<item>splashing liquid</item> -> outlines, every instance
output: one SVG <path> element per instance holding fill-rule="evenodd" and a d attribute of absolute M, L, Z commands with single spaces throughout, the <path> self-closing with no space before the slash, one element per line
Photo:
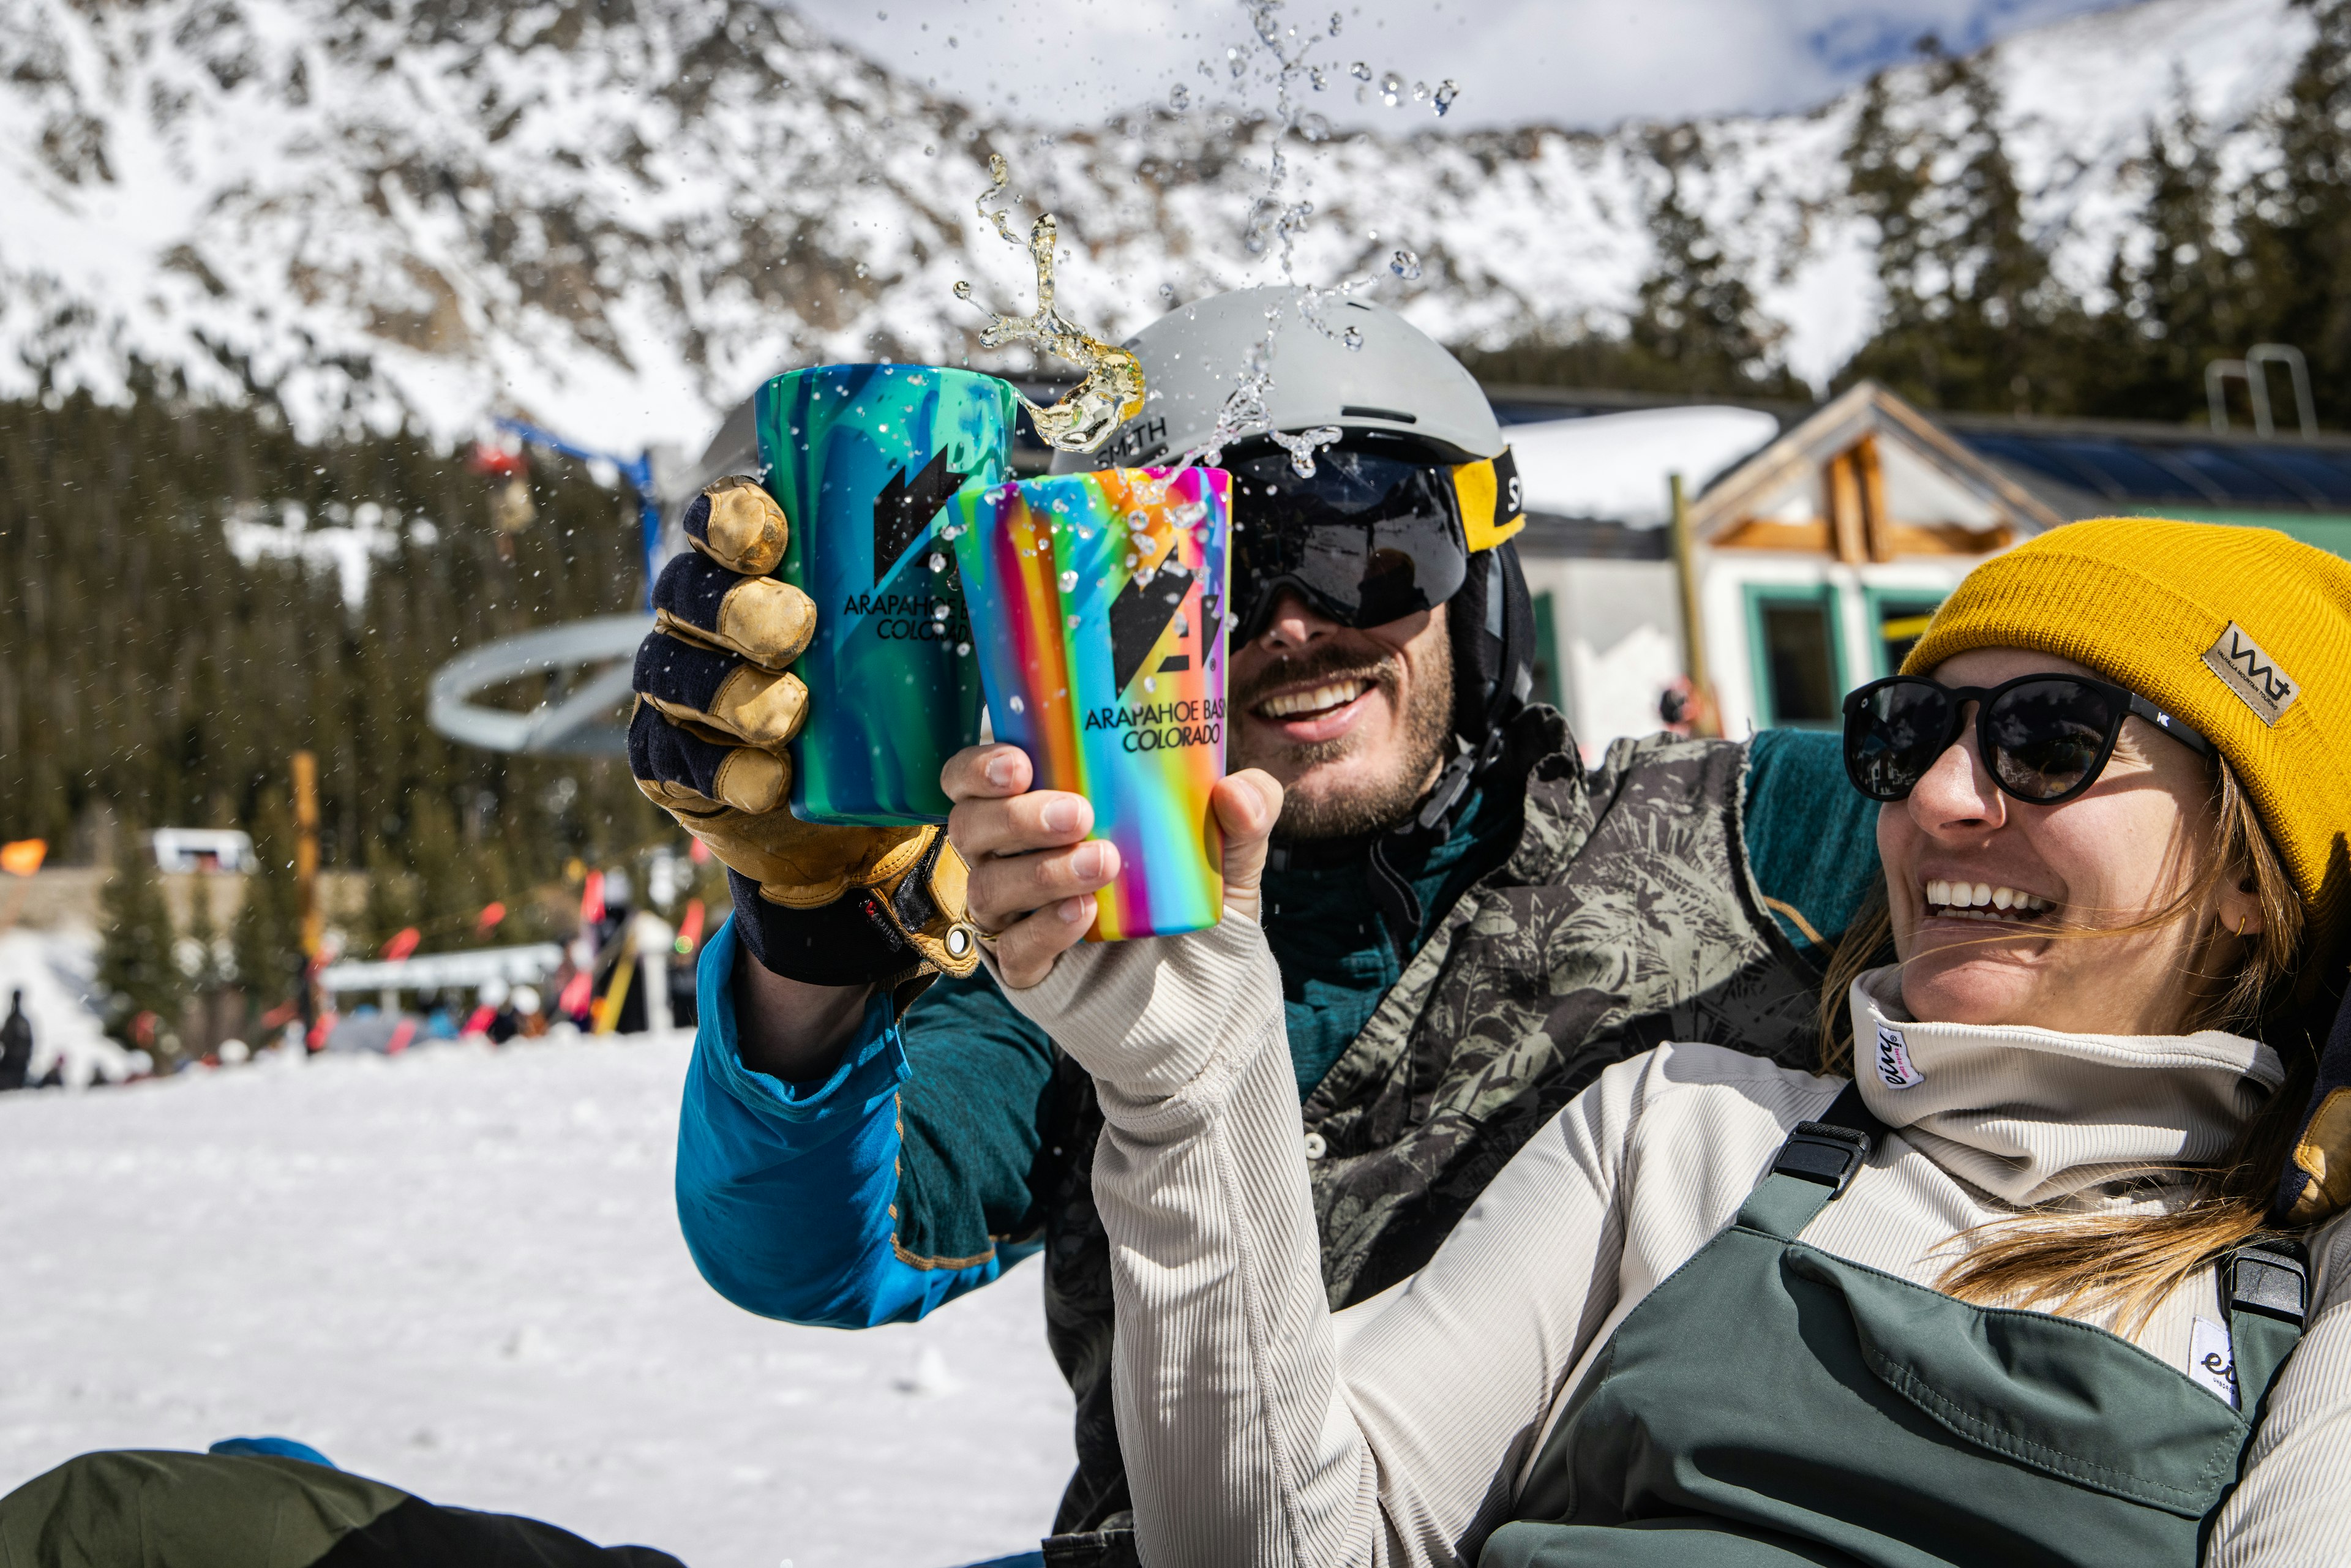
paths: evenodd
<path fill-rule="evenodd" d="M 1132 353 L 1103 342 L 1060 316 L 1055 308 L 1054 264 L 1058 239 L 1057 220 L 1049 213 L 1039 215 L 1024 242 L 1037 272 L 1038 306 L 1031 317 L 1018 318 L 992 312 L 979 337 L 982 346 L 992 350 L 1019 341 L 1078 366 L 1085 374 L 1078 385 L 1052 405 L 1040 405 L 1015 390 L 1041 439 L 1059 451 L 1091 454 L 1100 449 L 1118 427 L 1143 411 L 1145 387 L 1141 365 Z M 976 200 L 976 208 L 1008 244 L 1022 246 L 1008 221 L 1008 167 L 1002 155 L 989 156 L 990 186 Z M 973 291 L 968 281 L 957 281 L 952 289 L 957 298 L 971 302 Z"/>

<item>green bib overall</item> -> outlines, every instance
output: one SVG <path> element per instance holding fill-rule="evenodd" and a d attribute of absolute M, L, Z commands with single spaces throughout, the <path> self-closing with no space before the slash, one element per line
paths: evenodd
<path fill-rule="evenodd" d="M 1850 1086 L 1821 1122 L 1801 1124 L 1729 1225 L 1635 1307 L 1619 1325 L 1536 1459 L 1512 1522 L 1492 1535 L 1482 1568 L 1792 1568 L 1795 1564 L 1909 1568 L 2037 1564 L 2195 1568 L 2209 1521 L 2233 1484 L 2271 1385 L 2299 1337 L 2307 1289 L 2303 1265 L 2284 1248 L 2241 1248 L 2219 1270 L 2242 1412 L 2137 1346 L 2097 1327 L 2033 1312 L 1981 1308 L 1804 1245 L 1795 1238 L 1861 1167 L 1878 1127 Z"/>

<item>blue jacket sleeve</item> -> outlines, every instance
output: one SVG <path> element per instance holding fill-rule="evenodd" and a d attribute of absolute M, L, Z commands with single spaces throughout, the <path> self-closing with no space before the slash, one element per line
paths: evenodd
<path fill-rule="evenodd" d="M 698 1269 L 719 1293 L 750 1312 L 799 1322 L 850 1328 L 912 1320 L 983 1283 L 1035 1249 L 1030 1174 L 1038 1153 L 1040 1108 L 1052 1076 L 1051 1048 L 1040 1032 L 1012 1010 L 983 973 L 967 981 L 940 980 L 898 1020 L 886 997 L 876 995 L 836 1071 L 822 1082 L 792 1084 L 745 1068 L 737 1048 L 732 978 L 740 950 L 730 921 L 706 945 L 697 969 L 699 1026 L 684 1089 L 675 1174 L 680 1226 Z"/>

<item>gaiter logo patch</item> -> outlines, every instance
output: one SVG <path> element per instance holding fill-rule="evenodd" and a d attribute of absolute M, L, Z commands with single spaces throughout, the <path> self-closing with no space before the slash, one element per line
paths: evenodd
<path fill-rule="evenodd" d="M 1925 1081 L 1924 1074 L 1916 1068 L 1908 1056 L 1906 1039 L 1901 1030 L 1881 1023 L 1876 1030 L 1876 1066 L 1882 1082 L 1890 1089 L 1901 1090 L 1916 1086 Z"/>
<path fill-rule="evenodd" d="M 2298 698 L 2299 687 L 2270 655 L 2253 641 L 2241 626 L 2232 621 L 2203 656 L 2203 662 L 2269 726 L 2274 726 Z"/>

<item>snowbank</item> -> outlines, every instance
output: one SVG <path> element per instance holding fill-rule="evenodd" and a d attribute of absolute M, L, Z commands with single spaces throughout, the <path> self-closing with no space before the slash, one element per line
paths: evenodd
<path fill-rule="evenodd" d="M 0 1491 L 88 1448 L 124 1446 L 197 1448 L 225 1436 L 276 1432 L 312 1443 L 340 1463 L 454 1504 L 539 1514 L 604 1542 L 648 1542 L 701 1568 L 959 1563 L 1034 1546 L 1071 1467 L 1070 1400 L 1045 1348 L 1035 1263 L 921 1324 L 846 1333 L 768 1322 L 737 1311 L 704 1286 L 686 1255 L 672 1209 L 672 1148 L 687 1044 L 681 1039 L 486 1049 L 443 1047 L 199 1073 L 97 1093 L 0 1095 L 0 1249 L 7 1286 L 0 1311 Z"/>
<path fill-rule="evenodd" d="M 1529 510 L 1569 517 L 1612 520 L 1641 528 L 1660 527 L 1669 521 L 1667 479 L 1676 471 L 1682 475 L 1687 493 L 1694 497 L 1714 476 L 1777 438 L 1780 424 L 1770 413 L 1728 405 L 1652 410 L 1511 425 L 1506 432 L 1524 487 L 1524 504 Z"/>

